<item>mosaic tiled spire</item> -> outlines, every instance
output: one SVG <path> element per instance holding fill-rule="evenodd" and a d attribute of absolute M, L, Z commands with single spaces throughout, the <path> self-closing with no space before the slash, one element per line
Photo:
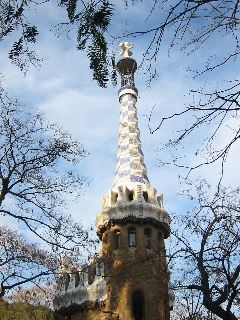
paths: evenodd
<path fill-rule="evenodd" d="M 120 111 L 119 137 L 118 144 L 118 154 L 116 170 L 113 188 L 115 189 L 119 186 L 126 186 L 131 189 L 140 184 L 145 188 L 150 187 L 147 175 L 147 170 L 144 161 L 144 156 L 141 149 L 140 132 L 138 126 L 137 112 L 136 105 L 138 92 L 134 83 L 134 73 L 137 68 L 137 64 L 134 59 L 130 58 L 132 45 L 126 42 L 119 45 L 123 50 L 121 54 L 124 58 L 117 63 L 117 69 L 121 77 L 121 87 L 119 91 Z"/>

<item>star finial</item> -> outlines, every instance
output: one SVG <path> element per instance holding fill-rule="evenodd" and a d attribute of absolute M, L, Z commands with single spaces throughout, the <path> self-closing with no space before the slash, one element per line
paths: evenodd
<path fill-rule="evenodd" d="M 123 42 L 119 44 L 119 47 L 123 50 L 119 51 L 119 54 L 125 58 L 132 56 L 132 52 L 133 51 L 129 50 L 133 48 L 133 44 L 128 42 Z"/>

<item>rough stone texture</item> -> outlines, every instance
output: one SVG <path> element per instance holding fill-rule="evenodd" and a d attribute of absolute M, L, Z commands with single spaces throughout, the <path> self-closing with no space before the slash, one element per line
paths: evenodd
<path fill-rule="evenodd" d="M 133 319 L 132 312 L 132 296 L 134 291 L 141 290 L 145 298 L 145 320 L 165 320 L 169 319 L 168 297 L 168 278 L 167 274 L 163 233 L 161 229 L 151 225 L 141 224 L 134 225 L 130 224 L 125 225 L 115 225 L 103 235 L 103 251 L 107 257 L 107 264 L 105 267 L 105 274 L 108 278 L 107 283 L 107 292 L 108 298 L 106 304 L 106 308 L 119 313 L 119 319 Z M 135 248 L 129 248 L 128 243 L 128 231 L 129 227 L 136 227 L 136 232 L 137 244 Z M 151 249 L 145 249 L 144 242 L 144 231 L 147 227 L 151 232 Z M 121 235 L 121 244 L 119 250 L 114 250 L 113 235 L 116 230 L 119 230 Z"/>
<path fill-rule="evenodd" d="M 168 293 L 168 278 L 166 264 L 164 241 L 164 237 L 162 229 L 150 224 L 138 223 L 140 224 L 119 224 L 113 225 L 104 233 L 103 238 L 102 247 L 105 269 L 104 277 L 106 282 L 107 299 L 102 303 L 87 303 L 77 306 L 72 305 L 68 308 L 63 308 L 56 319 L 64 319 L 64 314 L 69 316 L 65 319 L 78 320 L 89 320 L 96 319 L 103 320 L 108 319 L 133 320 L 132 307 L 132 300 L 133 292 L 140 289 L 144 295 L 145 301 L 145 320 L 169 320 Z M 128 231 L 130 227 L 135 227 L 136 231 L 136 247 L 130 248 L 128 242 Z M 150 243 L 150 249 L 146 249 L 144 243 L 144 229 L 151 230 Z M 116 231 L 120 231 L 120 249 L 114 250 L 114 235 Z"/>

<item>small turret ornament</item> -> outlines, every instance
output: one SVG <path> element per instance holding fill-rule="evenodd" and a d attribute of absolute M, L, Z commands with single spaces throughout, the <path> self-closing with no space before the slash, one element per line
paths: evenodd
<path fill-rule="evenodd" d="M 123 58 L 127 58 L 131 56 L 133 55 L 131 54 L 133 54 L 131 50 L 134 46 L 132 43 L 126 42 L 121 42 L 119 45 L 119 47 L 123 50 L 119 51 L 119 53 Z"/>

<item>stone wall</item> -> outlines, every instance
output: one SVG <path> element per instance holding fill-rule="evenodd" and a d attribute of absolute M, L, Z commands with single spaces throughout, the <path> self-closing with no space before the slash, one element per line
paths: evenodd
<path fill-rule="evenodd" d="M 107 298 L 106 309 L 119 313 L 119 320 L 133 319 L 133 313 L 132 299 L 134 292 L 139 291 L 143 293 L 145 302 L 145 315 L 144 319 L 149 320 L 169 320 L 168 293 L 168 277 L 167 273 L 164 240 L 164 235 L 162 230 L 150 224 L 141 224 L 139 220 L 139 224 L 114 225 L 103 235 L 103 252 L 107 256 L 105 268 L 105 274 L 107 286 Z M 136 229 L 136 247 L 129 247 L 129 241 L 128 230 L 133 227 Z M 114 233 L 119 229 L 121 237 L 120 248 L 115 251 L 114 244 Z M 144 230 L 150 230 L 150 249 L 145 248 L 144 237 Z"/>
<path fill-rule="evenodd" d="M 130 224 L 114 224 L 103 234 L 102 251 L 102 257 L 104 261 L 104 281 L 106 284 L 106 299 L 101 304 L 96 301 L 83 303 L 79 305 L 72 305 L 68 308 L 62 309 L 60 313 L 56 313 L 56 319 L 87 320 L 112 320 L 116 319 L 121 320 L 133 320 L 133 296 L 134 292 L 139 291 L 144 295 L 145 315 L 144 320 L 169 320 L 168 291 L 168 276 L 167 272 L 164 242 L 164 233 L 162 229 L 151 224 L 147 224 L 139 222 L 140 223 Z M 136 246 L 129 247 L 129 233 L 130 228 L 135 228 L 136 234 Z M 150 237 L 150 246 L 146 249 L 146 241 L 144 241 L 144 230 L 148 230 Z M 120 247 L 116 249 L 116 233 L 121 236 L 117 246 Z"/>

